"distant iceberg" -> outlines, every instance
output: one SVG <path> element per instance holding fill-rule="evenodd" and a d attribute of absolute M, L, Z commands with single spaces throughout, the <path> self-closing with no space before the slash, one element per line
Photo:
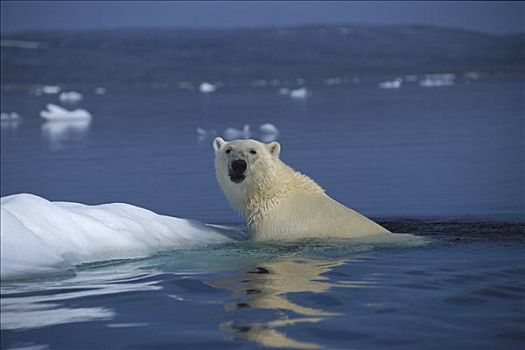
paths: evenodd
<path fill-rule="evenodd" d="M 40 116 L 45 119 L 50 121 L 77 120 L 82 120 L 91 119 L 91 114 L 87 111 L 83 109 L 77 109 L 70 111 L 66 109 L 56 105 L 52 104 L 47 104 L 47 110 L 43 110 L 40 112 Z"/>
<path fill-rule="evenodd" d="M 80 101 L 83 99 L 83 95 L 80 93 L 75 91 L 72 91 L 68 92 L 61 92 L 59 96 L 59 100 L 62 102 L 71 103 L 75 103 Z"/>
<path fill-rule="evenodd" d="M 378 88 L 383 89 L 398 89 L 402 87 L 403 80 L 399 78 L 398 78 L 391 81 L 386 81 L 378 83 Z"/>
<path fill-rule="evenodd" d="M 297 89 L 291 90 L 289 94 L 291 98 L 296 99 L 306 99 L 310 94 L 307 88 L 306 87 L 302 87 Z"/>
<path fill-rule="evenodd" d="M 279 132 L 278 128 L 273 124 L 270 123 L 266 123 L 259 126 L 259 129 L 261 133 L 271 133 L 278 134 Z"/>
<path fill-rule="evenodd" d="M 261 137 L 259 137 L 261 141 L 267 143 L 272 142 L 276 140 L 279 134 L 279 130 L 274 124 L 268 123 L 266 123 L 259 126 L 260 136 Z"/>
<path fill-rule="evenodd" d="M 202 93 L 208 93 L 215 92 L 217 88 L 215 85 L 207 82 L 204 82 L 199 85 L 199 91 Z"/>
<path fill-rule="evenodd" d="M 3 112 L 0 115 L 0 120 L 3 121 L 15 121 L 20 120 L 20 116 L 18 113 L 14 112 L 9 113 Z"/>
<path fill-rule="evenodd" d="M 207 130 L 201 127 L 197 127 L 196 130 L 198 136 L 198 140 L 200 141 L 204 140 L 208 137 L 212 137 L 216 135 L 218 131 L 214 130 Z"/>
<path fill-rule="evenodd" d="M 46 85 L 44 86 L 36 86 L 32 89 L 31 93 L 35 95 L 36 96 L 40 96 L 44 94 L 56 94 L 60 93 L 61 89 L 59 86 L 50 85 Z"/>
<path fill-rule="evenodd" d="M 116 203 L 92 206 L 69 202 L 51 202 L 35 195 L 27 194 L 17 194 L 1 198 L 1 279 L 44 273 L 57 273 L 71 268 L 77 264 L 107 260 L 145 257 L 163 251 L 209 244 L 224 243 L 232 240 L 219 228 L 183 219 L 160 215 L 148 210 L 127 204 Z"/>
<path fill-rule="evenodd" d="M 443 74 L 432 74 L 426 75 L 424 79 L 420 81 L 420 86 L 423 87 L 432 87 L 453 86 L 455 83 L 455 75 L 451 73 L 447 73 Z"/>
<path fill-rule="evenodd" d="M 246 124 L 245 124 L 243 128 L 244 129 L 228 128 L 224 131 L 223 137 L 224 136 L 226 140 L 240 139 L 246 139 L 250 138 L 251 134 L 250 125 Z"/>
<path fill-rule="evenodd" d="M 42 90 L 42 93 L 47 94 L 58 94 L 61 90 L 62 89 L 58 86 L 48 85 L 44 86 L 43 86 L 41 90 Z"/>
<path fill-rule="evenodd" d="M 18 113 L 14 112 L 2 112 L 0 115 L 0 126 L 3 131 L 5 129 L 15 131 L 18 127 L 22 119 Z"/>

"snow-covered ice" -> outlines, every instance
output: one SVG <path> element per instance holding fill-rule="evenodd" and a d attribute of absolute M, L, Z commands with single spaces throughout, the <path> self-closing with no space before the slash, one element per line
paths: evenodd
<path fill-rule="evenodd" d="M 227 242 L 231 240 L 222 229 L 189 220 L 159 215 L 149 210 L 123 203 L 115 203 L 92 206 L 70 202 L 51 202 L 35 195 L 27 194 L 17 194 L 1 198 L 1 279 L 41 273 L 55 273 L 69 269 L 74 265 L 83 263 L 108 260 L 144 257 L 160 252 L 180 248 Z"/>
<path fill-rule="evenodd" d="M 66 109 L 56 105 L 52 104 L 47 104 L 47 110 L 43 110 L 40 112 L 40 116 L 45 119 L 50 121 L 63 120 L 80 120 L 91 119 L 91 114 L 87 111 L 83 109 L 77 109 L 70 111 Z"/>
<path fill-rule="evenodd" d="M 83 99 L 83 95 L 81 93 L 74 91 L 70 91 L 68 92 L 61 92 L 59 96 L 59 100 L 62 102 L 73 103 L 81 101 Z"/>
<path fill-rule="evenodd" d="M 202 93 L 208 93 L 215 92 L 217 88 L 215 85 L 207 82 L 204 82 L 199 85 L 199 91 Z"/>

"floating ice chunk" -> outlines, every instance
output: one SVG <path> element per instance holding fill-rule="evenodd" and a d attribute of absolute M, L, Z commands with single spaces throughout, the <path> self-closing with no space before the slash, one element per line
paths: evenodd
<path fill-rule="evenodd" d="M 75 91 L 71 91 L 69 92 L 61 92 L 59 96 L 59 99 L 61 102 L 74 103 L 81 101 L 83 99 L 83 95 L 82 94 Z"/>
<path fill-rule="evenodd" d="M 267 143 L 272 142 L 276 140 L 279 134 L 279 130 L 274 124 L 268 123 L 266 123 L 259 126 L 259 130 L 261 134 L 259 139 L 263 142 Z"/>
<path fill-rule="evenodd" d="M 342 84 L 343 80 L 341 77 L 334 77 L 332 78 L 328 78 L 324 80 L 325 85 L 331 86 L 334 85 L 338 85 Z"/>
<path fill-rule="evenodd" d="M 198 136 L 204 136 L 204 137 L 208 135 L 208 132 L 204 129 L 200 127 L 197 127 L 196 129 Z"/>
<path fill-rule="evenodd" d="M 8 113 L 2 112 L 0 115 L 0 126 L 2 130 L 8 130 L 15 131 L 17 130 L 22 118 L 21 118 L 19 114 L 15 112 Z"/>
<path fill-rule="evenodd" d="M 207 130 L 201 127 L 197 127 L 196 129 L 198 137 L 198 140 L 203 140 L 207 138 L 209 136 L 214 136 L 217 134 L 216 130 Z"/>
<path fill-rule="evenodd" d="M 217 88 L 216 86 L 212 84 L 207 82 L 204 82 L 199 85 L 199 91 L 202 93 L 208 93 L 215 92 Z"/>
<path fill-rule="evenodd" d="M 87 111 L 83 109 L 77 109 L 70 111 L 66 109 L 56 105 L 52 104 L 47 104 L 47 110 L 43 110 L 40 112 L 40 116 L 45 119 L 50 121 L 63 120 L 74 120 L 91 119 L 91 114 Z"/>
<path fill-rule="evenodd" d="M 455 81 L 455 75 L 451 73 L 447 73 L 445 74 L 432 74 L 426 75 L 424 79 L 420 81 L 419 85 L 422 87 L 435 87 L 450 86 L 454 85 Z"/>
<path fill-rule="evenodd" d="M 94 93 L 97 95 L 102 95 L 106 94 L 107 90 L 106 88 L 102 87 L 98 87 L 94 89 Z"/>
<path fill-rule="evenodd" d="M 223 136 L 228 140 L 239 139 L 246 139 L 250 138 L 251 134 L 250 127 L 248 124 L 245 124 L 242 130 L 236 129 L 231 127 L 226 129 Z"/>
<path fill-rule="evenodd" d="M 302 88 L 295 89 L 290 91 L 290 97 L 296 99 L 305 99 L 309 96 L 309 92 L 307 88 L 305 87 L 300 87 Z"/>
<path fill-rule="evenodd" d="M 8 113 L 2 112 L 0 115 L 0 120 L 3 121 L 11 121 L 20 120 L 20 116 L 18 113 L 14 112 Z"/>
<path fill-rule="evenodd" d="M 397 78 L 391 81 L 386 81 L 378 83 L 378 88 L 383 89 L 397 89 L 401 88 L 403 80 L 401 78 Z"/>
<path fill-rule="evenodd" d="M 61 90 L 62 89 L 58 86 L 54 86 L 51 85 L 47 86 L 43 86 L 41 89 L 42 93 L 47 94 L 58 94 Z"/>
<path fill-rule="evenodd" d="M 17 194 L 1 198 L 1 279 L 46 272 L 58 272 L 77 264 L 106 260 L 145 257 L 161 251 L 167 251 L 179 248 L 226 242 L 232 240 L 222 233 L 226 230 L 187 220 L 160 215 L 145 209 L 122 203 L 116 203 L 93 206 L 69 202 L 52 202 L 32 194 Z"/>
<path fill-rule="evenodd" d="M 266 123 L 259 126 L 259 129 L 261 133 L 279 133 L 279 131 L 277 127 L 273 124 L 269 123 Z"/>

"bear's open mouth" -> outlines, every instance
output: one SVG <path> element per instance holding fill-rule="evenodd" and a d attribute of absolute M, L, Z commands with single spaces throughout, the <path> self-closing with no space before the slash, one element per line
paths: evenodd
<path fill-rule="evenodd" d="M 239 183 L 243 181 L 245 178 L 245 176 L 241 174 L 230 174 L 229 176 L 231 181 L 235 183 Z"/>

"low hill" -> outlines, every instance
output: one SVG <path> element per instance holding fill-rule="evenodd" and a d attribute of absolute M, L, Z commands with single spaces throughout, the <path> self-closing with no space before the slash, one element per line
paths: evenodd
<path fill-rule="evenodd" d="M 184 29 L 124 29 L 77 31 L 37 31 L 12 34 L 1 37 L 1 86 L 28 86 L 36 84 L 64 84 L 72 86 L 126 86 L 135 87 L 156 85 L 169 86 L 184 82 L 220 81 L 233 85 L 244 85 L 259 79 L 274 79 L 295 81 L 299 78 L 306 80 L 308 84 L 317 84 L 330 77 L 359 77 L 363 79 L 387 78 L 402 74 L 478 71 L 488 73 L 502 72 L 521 73 L 525 72 L 525 34 L 498 36 L 464 30 L 417 25 L 399 26 L 355 25 L 312 25 L 307 26 L 243 29 L 194 30 Z"/>

